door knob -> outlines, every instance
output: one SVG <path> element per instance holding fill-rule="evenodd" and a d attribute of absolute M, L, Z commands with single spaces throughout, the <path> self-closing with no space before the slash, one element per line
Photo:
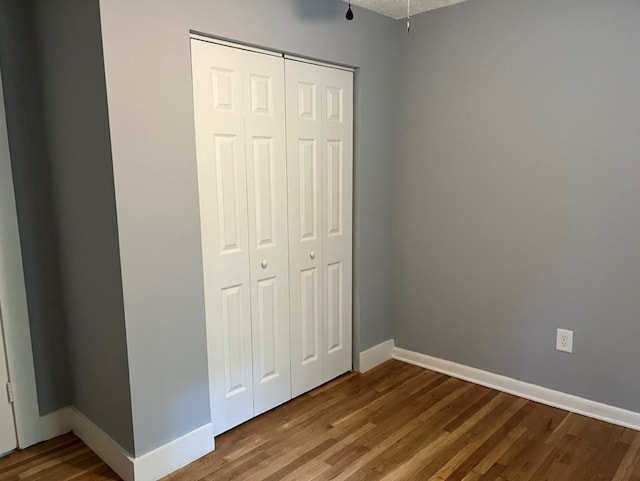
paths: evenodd
<path fill-rule="evenodd" d="M 313 259 L 311 260 L 315 259 L 316 255 L 314 251 L 311 251 L 309 254 L 310 259 Z"/>
<path fill-rule="evenodd" d="M 266 269 L 268 265 L 268 261 L 265 259 L 261 261 L 261 267 L 264 269 Z"/>

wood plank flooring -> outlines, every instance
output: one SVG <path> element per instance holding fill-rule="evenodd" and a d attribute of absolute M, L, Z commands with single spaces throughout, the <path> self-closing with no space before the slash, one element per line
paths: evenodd
<path fill-rule="evenodd" d="M 216 438 L 216 451 L 167 477 L 163 481 L 303 481 L 314 480 L 355 481 L 359 480 L 460 481 L 640 481 L 640 433 L 518 398 L 396 361 L 390 361 L 366 374 L 348 374 Z M 0 481 L 73 480 L 113 480 L 119 478 L 73 435 L 67 435 L 0 459 Z"/>
<path fill-rule="evenodd" d="M 116 474 L 74 435 L 69 433 L 21 451 L 16 452 L 0 459 L 0 481 L 32 480 L 45 481 L 64 481 L 68 480 L 97 481 L 116 480 L 120 479 Z"/>

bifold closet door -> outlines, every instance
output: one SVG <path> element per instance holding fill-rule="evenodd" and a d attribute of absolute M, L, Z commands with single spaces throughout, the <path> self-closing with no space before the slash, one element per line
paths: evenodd
<path fill-rule="evenodd" d="M 254 394 L 254 415 L 260 414 L 291 399 L 290 359 L 289 288 L 287 206 L 287 192 L 284 71 L 283 58 L 245 52 L 246 65 L 245 84 L 245 97 L 248 103 L 245 113 L 245 134 L 247 154 L 247 175 L 249 199 L 249 229 L 252 294 L 252 311 Z"/>
<path fill-rule="evenodd" d="M 286 61 L 287 129 L 287 163 L 289 187 L 290 300 L 292 387 L 292 395 L 297 396 L 351 369 L 352 315 L 352 194 L 353 173 L 352 118 L 353 77 L 351 72 L 294 61 Z"/>
<path fill-rule="evenodd" d="M 290 354 L 288 302 L 288 267 L 283 59 L 196 40 L 191 40 L 197 156 L 201 217 L 212 418 L 215 434 L 221 433 L 290 398 Z"/>

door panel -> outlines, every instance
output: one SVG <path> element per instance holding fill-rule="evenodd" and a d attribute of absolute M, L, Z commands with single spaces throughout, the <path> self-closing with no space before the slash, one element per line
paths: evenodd
<path fill-rule="evenodd" d="M 217 180 L 218 227 L 220 238 L 221 255 L 228 253 L 237 253 L 242 250 L 244 244 L 241 230 L 245 221 L 242 217 L 243 213 L 240 209 L 242 202 L 240 190 L 239 179 L 242 170 L 240 146 L 236 135 L 214 135 L 215 156 Z"/>
<path fill-rule="evenodd" d="M 273 191 L 276 182 L 274 178 L 275 171 L 274 160 L 274 138 L 254 137 L 253 140 L 253 187 L 255 200 L 253 204 L 255 209 L 255 244 L 257 248 L 274 246 L 274 241 L 273 231 L 275 218 L 277 214 L 274 210 L 274 197 L 277 193 Z"/>
<path fill-rule="evenodd" d="M 243 307 L 245 294 L 243 285 L 222 288 L 222 315 L 221 320 L 223 329 L 219 334 L 222 338 L 224 349 L 225 395 L 227 399 L 243 392 L 250 388 L 250 383 L 247 378 L 245 343 L 245 332 L 241 327 L 247 323 L 248 314 Z"/>
<path fill-rule="evenodd" d="M 327 265 L 327 317 L 328 321 L 327 330 L 327 343 L 328 353 L 331 354 L 344 349 L 344 332 L 345 328 L 344 321 L 345 321 L 343 303 L 343 291 L 344 287 L 343 282 L 343 277 L 342 262 Z"/>
<path fill-rule="evenodd" d="M 299 142 L 299 187 L 300 237 L 302 241 L 318 239 L 318 221 L 320 206 L 319 198 L 320 182 L 319 168 L 317 156 L 317 142 L 313 139 L 301 139 Z"/>
<path fill-rule="evenodd" d="M 320 357 L 320 347 L 321 337 L 319 309 L 319 298 L 320 298 L 318 278 L 318 271 L 317 267 L 301 271 L 300 282 L 301 287 L 300 308 L 300 342 L 302 366 L 318 361 Z"/>
<path fill-rule="evenodd" d="M 297 396 L 316 387 L 324 382 L 322 353 L 324 342 L 324 334 L 322 329 L 323 305 L 321 290 L 323 284 L 321 223 L 322 219 L 322 182 L 321 165 L 322 133 L 322 117 L 320 113 L 322 87 L 320 81 L 321 67 L 293 61 L 286 61 L 287 127 L 287 148 L 289 235 L 291 347 L 292 395 Z"/>
<path fill-rule="evenodd" d="M 197 157 L 203 249 L 203 260 L 212 417 L 215 435 L 223 432 L 253 417 L 253 377 L 251 327 L 251 294 L 249 260 L 249 248 L 244 115 L 243 63 L 241 51 L 199 41 L 192 40 L 192 60 Z"/>
<path fill-rule="evenodd" d="M 295 396 L 352 369 L 352 243 L 353 125 L 352 108 L 353 98 L 353 73 L 340 70 L 292 61 L 286 61 L 287 98 L 287 125 L 289 192 L 291 297 L 292 353 L 292 392 Z M 320 344 L 320 352 L 315 352 L 315 341 Z M 301 279 L 297 286 L 293 279 Z"/>
<path fill-rule="evenodd" d="M 273 117 L 273 103 L 274 99 L 273 90 L 273 78 L 267 75 L 251 74 L 250 77 L 250 83 L 251 115 L 261 115 Z M 258 54 L 246 54 L 245 58 L 249 55 L 254 56 Z M 279 64 L 282 63 L 276 59 L 274 60 Z M 277 67 L 280 68 L 281 64 Z"/>
<path fill-rule="evenodd" d="M 258 376 L 258 382 L 262 383 L 267 382 L 279 375 L 277 361 L 278 330 L 277 329 L 278 287 L 276 278 L 269 278 L 257 282 L 257 311 L 255 314 L 257 318 L 259 349 L 257 372 Z"/>
<path fill-rule="evenodd" d="M 237 78 L 236 80 L 237 71 L 219 68 L 211 67 L 213 104 L 215 111 L 224 112 L 238 112 L 238 106 L 236 105 L 237 93 Z"/>
<path fill-rule="evenodd" d="M 343 123 L 343 89 L 339 87 L 326 87 L 326 99 L 327 119 L 334 122 Z M 339 75 L 343 73 L 340 71 Z"/>
<path fill-rule="evenodd" d="M 325 380 L 329 380 L 352 369 L 352 249 L 353 145 L 353 73 L 341 70 L 325 68 L 323 72 L 322 109 L 323 114 L 322 129 L 322 196 L 323 228 L 322 232 L 323 254 L 323 321 L 326 331 L 324 347 L 324 372 Z"/>
<path fill-rule="evenodd" d="M 314 82 L 297 81 L 297 87 L 298 97 L 296 103 L 297 104 L 298 118 L 304 120 L 316 121 L 316 114 L 318 101 L 317 86 Z M 288 69 L 292 72 L 292 67 Z"/>
<path fill-rule="evenodd" d="M 287 225 L 287 176 L 285 130 L 284 62 L 282 58 L 244 51 L 245 98 L 246 102 L 245 121 L 248 178 L 250 263 L 252 288 L 254 396 L 254 414 L 257 415 L 291 399 L 288 238 Z"/>
<path fill-rule="evenodd" d="M 327 235 L 343 235 L 344 192 L 343 171 L 344 170 L 343 153 L 343 143 L 341 140 L 327 141 L 327 161 L 326 165 L 327 173 Z"/>

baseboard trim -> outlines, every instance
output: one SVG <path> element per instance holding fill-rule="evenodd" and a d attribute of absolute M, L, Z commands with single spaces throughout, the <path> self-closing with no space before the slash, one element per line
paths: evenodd
<path fill-rule="evenodd" d="M 392 358 L 392 355 L 394 347 L 394 340 L 390 339 L 368 349 L 360 353 L 359 358 L 360 363 L 359 366 L 359 371 L 363 373 L 368 371 Z"/>
<path fill-rule="evenodd" d="M 136 481 L 149 481 L 156 480 L 177 470 L 206 455 L 214 450 L 214 433 L 212 424 L 208 424 L 135 459 L 135 465 L 134 469 Z"/>
<path fill-rule="evenodd" d="M 112 438 L 74 407 L 66 407 L 40 418 L 41 429 L 44 441 L 72 431 L 99 457 L 117 473 L 124 481 L 154 481 L 179 469 L 209 453 L 214 450 L 214 437 L 212 424 L 205 425 L 144 455 L 134 458 Z"/>
<path fill-rule="evenodd" d="M 84 443 L 108 465 L 125 481 L 135 481 L 134 459 L 113 439 L 84 415 L 76 409 L 72 407 L 72 430 Z"/>
<path fill-rule="evenodd" d="M 479 369 L 396 347 L 393 350 L 393 358 L 405 362 L 427 369 L 524 398 L 571 412 L 636 430 L 640 430 L 640 413 L 630 411 L 547 388 L 514 379 Z"/>
<path fill-rule="evenodd" d="M 71 407 L 65 407 L 56 411 L 40 417 L 40 422 L 42 437 L 42 441 L 48 440 L 72 431 L 72 421 L 73 411 Z"/>

